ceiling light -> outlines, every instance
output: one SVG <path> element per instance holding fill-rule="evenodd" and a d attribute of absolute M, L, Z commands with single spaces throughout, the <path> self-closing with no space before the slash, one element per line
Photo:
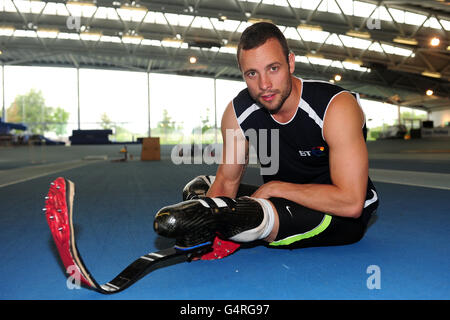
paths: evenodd
<path fill-rule="evenodd" d="M 37 31 L 37 33 L 38 37 L 43 38 L 55 38 L 58 36 L 59 30 L 57 29 L 51 29 L 39 28 Z"/>
<path fill-rule="evenodd" d="M 350 36 L 355 37 L 361 38 L 368 39 L 371 37 L 369 32 L 363 32 L 355 30 L 350 30 L 346 32 L 346 35 Z"/>
<path fill-rule="evenodd" d="M 397 37 L 393 39 L 394 42 L 409 45 L 418 45 L 418 41 L 416 39 L 412 38 Z"/>
<path fill-rule="evenodd" d="M 298 29 L 314 31 L 323 31 L 323 28 L 319 25 L 302 24 L 301 24 L 297 26 Z"/>
<path fill-rule="evenodd" d="M 11 26 L 0 26 L 0 36 L 10 36 L 14 34 L 15 28 Z"/>
<path fill-rule="evenodd" d="M 336 76 L 335 74 L 334 80 L 337 82 L 341 80 L 342 78 L 342 76 L 338 74 Z"/>
<path fill-rule="evenodd" d="M 421 73 L 424 76 L 435 78 L 441 78 L 441 74 L 438 72 L 425 71 Z"/>
<path fill-rule="evenodd" d="M 180 43 L 184 42 L 180 39 L 176 38 L 165 37 L 167 38 L 163 38 L 162 41 L 169 42 L 173 42 Z"/>
<path fill-rule="evenodd" d="M 248 23 L 252 23 L 253 24 L 261 22 L 264 22 L 273 23 L 273 21 L 269 19 L 257 18 L 250 18 L 249 20 L 248 18 Z"/>
<path fill-rule="evenodd" d="M 163 43 L 175 45 L 177 44 L 180 45 L 183 43 L 183 40 L 176 38 L 170 38 L 166 37 L 168 38 L 163 38 L 162 41 Z"/>
<path fill-rule="evenodd" d="M 342 64 L 345 69 L 358 71 L 363 72 L 371 72 L 370 68 L 363 67 L 363 61 L 359 59 L 350 59 L 350 58 L 343 61 L 342 60 Z"/>
<path fill-rule="evenodd" d="M 102 35 L 99 41 L 113 43 L 121 43 L 122 41 L 120 37 L 116 36 L 108 36 Z"/>
<path fill-rule="evenodd" d="M 97 6 L 91 1 L 67 1 L 66 5 L 72 6 L 70 5 L 79 6 Z"/>
<path fill-rule="evenodd" d="M 363 64 L 363 61 L 359 59 L 353 59 L 347 58 L 349 59 L 345 59 L 344 62 L 357 65 L 360 66 Z"/>
<path fill-rule="evenodd" d="M 102 34 L 98 32 L 84 32 L 80 34 L 80 38 L 81 40 L 90 41 L 97 41 L 101 38 Z"/>
<path fill-rule="evenodd" d="M 430 41 L 430 45 L 433 46 L 438 46 L 440 43 L 440 39 L 437 37 L 433 37 Z"/>
<path fill-rule="evenodd" d="M 197 62 L 197 58 L 195 56 L 191 56 L 189 59 L 189 61 L 191 64 L 195 64 Z"/>
<path fill-rule="evenodd" d="M 309 58 L 324 59 L 325 59 L 324 55 L 320 54 L 312 53 L 307 53 L 305 56 Z"/>
<path fill-rule="evenodd" d="M 165 47 L 179 48 L 183 46 L 184 42 L 183 40 L 175 38 L 171 38 L 167 37 L 168 38 L 164 38 L 161 40 L 161 44 L 164 48 Z"/>
<path fill-rule="evenodd" d="M 120 9 L 127 10 L 132 10 L 143 11 L 147 11 L 147 8 L 138 4 L 139 5 L 133 5 L 125 4 L 121 6 Z"/>
<path fill-rule="evenodd" d="M 135 35 L 125 35 L 123 36 L 122 37 L 122 41 L 125 43 L 135 44 L 139 44 L 144 38 L 143 36 Z"/>
<path fill-rule="evenodd" d="M 428 96 L 432 96 L 434 92 L 432 91 L 434 90 L 429 89 L 426 91 L 426 95 Z"/>

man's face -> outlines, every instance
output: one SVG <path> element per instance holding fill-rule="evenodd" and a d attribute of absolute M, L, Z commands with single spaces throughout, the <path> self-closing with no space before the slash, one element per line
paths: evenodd
<path fill-rule="evenodd" d="M 275 114 L 280 110 L 284 103 L 291 93 L 292 85 L 291 73 L 293 73 L 295 62 L 293 54 L 289 55 L 289 63 L 288 63 L 278 40 L 274 38 L 270 38 L 262 45 L 253 49 L 240 51 L 239 63 L 251 97 L 260 105 L 267 109 L 270 113 Z"/>

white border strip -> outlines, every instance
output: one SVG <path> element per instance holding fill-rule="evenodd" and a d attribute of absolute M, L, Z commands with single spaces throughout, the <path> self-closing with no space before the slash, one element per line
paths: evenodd
<path fill-rule="evenodd" d="M 369 169 L 369 175 L 373 182 L 374 181 L 386 183 L 398 184 L 411 186 L 432 188 L 446 190 L 450 190 L 450 174 L 443 173 L 421 172 L 402 170 L 373 169 L 372 169 Z"/>
<path fill-rule="evenodd" d="M 300 108 L 306 112 L 310 118 L 314 120 L 317 125 L 322 129 L 323 127 L 323 123 L 322 119 L 321 119 L 310 105 L 302 98 L 301 99 L 299 104 L 299 108 Z"/>
<path fill-rule="evenodd" d="M 240 126 L 254 111 L 256 111 L 260 109 L 260 107 L 255 103 L 254 103 L 243 112 L 241 114 L 237 119 Z"/>
<path fill-rule="evenodd" d="M 0 188 L 20 183 L 28 181 L 53 174 L 64 171 L 99 162 L 102 162 L 97 160 L 91 161 L 82 161 L 84 160 L 78 161 L 71 161 L 63 163 L 55 163 L 50 165 L 36 166 L 29 166 L 24 168 L 20 168 L 9 170 L 5 170 L 4 172 L 11 173 L 13 170 L 17 172 L 17 176 L 24 175 L 28 171 L 34 171 L 38 169 L 42 169 L 42 171 L 38 173 L 32 173 L 25 178 L 21 178 L 11 181 L 0 184 Z"/>

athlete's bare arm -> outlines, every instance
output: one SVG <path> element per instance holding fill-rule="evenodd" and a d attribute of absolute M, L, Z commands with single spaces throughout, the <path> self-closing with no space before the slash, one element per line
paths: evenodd
<path fill-rule="evenodd" d="M 368 179 L 368 153 L 362 131 L 364 120 L 364 115 L 355 98 L 349 92 L 343 92 L 335 97 L 328 108 L 324 122 L 323 134 L 329 146 L 330 170 L 332 184 L 328 185 L 318 184 L 295 184 L 277 181 L 270 182 L 260 187 L 252 196 L 259 198 L 280 197 L 290 200 L 312 209 L 338 216 L 358 218 L 361 214 L 364 204 Z"/>
<path fill-rule="evenodd" d="M 235 198 L 248 161 L 248 143 L 239 126 L 234 112 L 232 103 L 230 102 L 225 110 L 222 118 L 221 127 L 223 142 L 223 148 L 222 161 L 217 171 L 215 180 L 211 187 L 207 193 L 208 197 L 226 196 L 228 197 Z"/>

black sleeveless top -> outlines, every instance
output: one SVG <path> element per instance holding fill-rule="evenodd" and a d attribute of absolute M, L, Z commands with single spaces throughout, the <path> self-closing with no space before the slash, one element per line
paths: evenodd
<path fill-rule="evenodd" d="M 327 82 L 307 80 L 302 80 L 301 98 L 296 113 L 292 119 L 286 123 L 281 123 L 275 120 L 265 108 L 259 106 L 251 97 L 247 89 L 242 90 L 233 100 L 233 107 L 239 124 L 251 146 L 256 150 L 261 167 L 269 167 L 274 164 L 268 161 L 271 157 L 272 143 L 276 140 L 271 140 L 272 134 L 277 135 L 272 131 L 277 128 L 279 139 L 279 167 L 277 171 L 270 174 L 261 174 L 265 183 L 275 180 L 300 184 L 310 183 L 325 184 L 332 184 L 329 166 L 329 149 L 323 135 L 323 121 L 328 107 L 333 98 L 339 93 L 347 90 Z M 367 134 L 366 124 L 362 128 L 362 133 L 366 140 Z M 368 188 L 375 189 L 369 178 Z M 355 97 L 359 104 L 359 97 L 358 93 L 352 93 Z M 260 134 L 263 130 L 267 128 L 267 135 Z"/>

